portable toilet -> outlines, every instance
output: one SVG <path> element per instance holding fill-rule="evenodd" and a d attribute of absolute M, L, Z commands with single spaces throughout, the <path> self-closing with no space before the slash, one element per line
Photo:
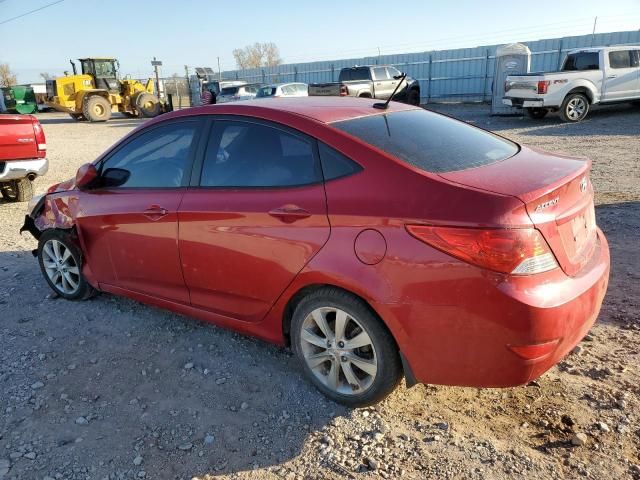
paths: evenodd
<path fill-rule="evenodd" d="M 518 109 L 503 104 L 502 99 L 505 95 L 504 85 L 507 75 L 519 75 L 529 73 L 531 58 L 531 51 L 527 46 L 519 43 L 515 43 L 501 46 L 496 49 L 494 81 L 493 79 L 492 94 L 491 115 L 507 115 L 520 113 Z"/>

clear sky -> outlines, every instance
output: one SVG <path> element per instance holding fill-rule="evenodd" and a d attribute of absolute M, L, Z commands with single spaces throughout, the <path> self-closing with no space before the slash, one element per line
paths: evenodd
<path fill-rule="evenodd" d="M 150 61 L 154 55 L 165 63 L 161 75 L 184 74 L 184 65 L 217 67 L 218 56 L 224 70 L 236 68 L 231 50 L 257 42 L 271 41 L 278 44 L 284 63 L 370 56 L 384 54 L 466 47 L 592 33 L 594 17 L 598 17 L 596 32 L 640 29 L 640 0 L 473 1 L 469 0 L 358 1 L 314 0 L 229 1 L 199 0 L 0 0 L 0 63 L 9 63 L 21 83 L 41 81 L 38 73 L 46 72 L 57 75 L 70 68 L 68 60 L 86 56 L 112 56 L 120 59 L 122 73 L 144 78 L 152 73 Z M 42 7 L 46 7 L 17 19 L 13 18 Z"/>

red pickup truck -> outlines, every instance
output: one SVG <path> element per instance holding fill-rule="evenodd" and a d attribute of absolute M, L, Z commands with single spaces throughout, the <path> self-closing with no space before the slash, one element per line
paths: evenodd
<path fill-rule="evenodd" d="M 32 115 L 0 115 L 0 192 L 5 199 L 11 201 L 29 201 L 33 195 L 32 181 L 38 176 L 46 174 L 48 167 L 48 161 L 46 157 L 46 142 L 44 132 L 38 120 Z"/>

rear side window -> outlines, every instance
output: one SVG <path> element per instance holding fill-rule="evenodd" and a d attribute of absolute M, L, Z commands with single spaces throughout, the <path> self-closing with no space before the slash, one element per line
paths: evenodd
<path fill-rule="evenodd" d="M 224 120 L 215 122 L 205 157 L 200 185 L 206 187 L 237 188 L 246 187 L 288 187 L 306 185 L 321 181 L 322 177 L 314 155 L 312 143 L 305 138 L 287 132 L 278 128 L 256 123 Z"/>
<path fill-rule="evenodd" d="M 631 68 L 634 64 L 634 58 L 633 51 L 629 50 L 623 50 L 621 51 L 612 51 L 608 53 L 610 67 L 614 69 L 627 68 Z"/>
<path fill-rule="evenodd" d="M 563 70 L 568 71 L 599 70 L 599 52 L 577 52 L 567 56 Z"/>
<path fill-rule="evenodd" d="M 323 143 L 319 142 L 319 149 L 324 179 L 327 181 L 346 176 L 356 173 L 362 170 L 362 167 L 358 164 L 331 147 Z"/>
<path fill-rule="evenodd" d="M 372 69 L 374 80 L 385 80 L 389 79 L 387 72 L 387 69 L 384 67 L 377 67 Z"/>
<path fill-rule="evenodd" d="M 420 109 L 383 114 L 379 114 L 333 123 L 333 126 L 382 150 L 393 156 L 425 171 L 434 173 L 456 171 L 491 164 L 513 156 L 518 152 L 518 146 L 512 142 L 448 117 Z"/>
<path fill-rule="evenodd" d="M 339 82 L 345 81 L 370 80 L 370 72 L 369 68 L 346 68 L 341 70 L 339 77 Z"/>

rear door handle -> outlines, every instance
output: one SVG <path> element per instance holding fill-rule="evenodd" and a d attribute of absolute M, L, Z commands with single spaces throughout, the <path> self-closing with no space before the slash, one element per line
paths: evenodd
<path fill-rule="evenodd" d="M 143 215 L 153 221 L 157 221 L 168 214 L 168 210 L 158 205 L 152 205 L 144 211 Z"/>
<path fill-rule="evenodd" d="M 285 223 L 291 223 L 311 216 L 310 212 L 295 205 L 288 204 L 275 209 L 269 211 L 269 215 L 280 220 Z"/>
<path fill-rule="evenodd" d="M 617 78 L 617 74 L 611 74 L 613 75 L 608 75 L 607 77 L 608 79 Z"/>

